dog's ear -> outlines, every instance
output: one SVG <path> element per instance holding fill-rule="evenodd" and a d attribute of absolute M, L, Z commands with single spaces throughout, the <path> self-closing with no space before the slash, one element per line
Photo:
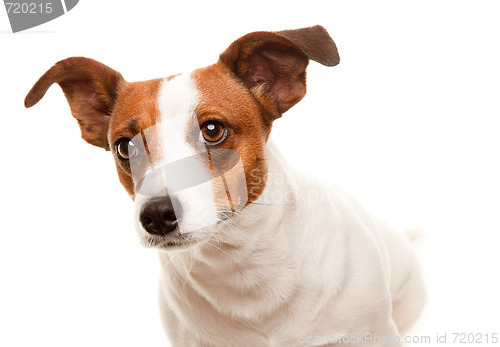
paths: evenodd
<path fill-rule="evenodd" d="M 120 87 L 125 81 L 120 73 L 99 62 L 92 59 L 81 57 L 73 57 L 58 62 L 37 81 L 25 98 L 25 106 L 29 108 L 34 105 L 43 97 L 50 86 L 54 83 L 58 83 L 62 89 L 70 106 L 72 114 L 78 121 L 84 140 L 93 145 L 109 150 L 107 138 L 107 118 L 111 113 Z"/>
<path fill-rule="evenodd" d="M 325 29 L 321 25 L 307 28 L 277 32 L 256 32 L 245 35 L 231 44 L 220 56 L 220 61 L 229 67 L 233 72 L 246 86 L 272 116 L 278 117 L 302 99 L 306 92 L 306 68 L 310 59 L 327 66 L 336 66 L 340 61 L 336 45 Z"/>

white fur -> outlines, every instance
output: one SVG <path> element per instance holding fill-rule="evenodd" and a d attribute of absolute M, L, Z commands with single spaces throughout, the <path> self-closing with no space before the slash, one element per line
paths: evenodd
<path fill-rule="evenodd" d="M 160 88 L 158 99 L 158 106 L 160 114 L 160 118 L 156 125 L 145 131 L 146 136 L 157 139 L 159 158 L 153 158 L 153 165 L 156 167 L 195 155 L 197 153 L 191 141 L 187 138 L 188 134 L 199 131 L 194 112 L 199 102 L 198 92 L 191 78 L 191 73 L 176 76 L 169 80 L 164 79 Z M 195 186 L 169 194 L 179 200 L 183 210 L 183 217 L 179 222 L 179 231 L 185 234 L 198 231 L 217 222 L 217 213 L 214 201 L 213 187 L 209 181 Z M 138 217 L 144 205 L 149 198 L 136 194 L 136 226 L 143 238 L 152 238 L 143 228 Z M 158 187 L 158 191 L 163 191 L 164 186 Z M 167 189 L 168 189 L 168 182 L 164 182 Z"/>
<path fill-rule="evenodd" d="M 407 238 L 371 216 L 353 199 L 337 188 L 318 182 L 295 171 L 279 160 L 280 155 L 272 144 L 268 144 L 269 172 L 264 192 L 257 200 L 229 219 L 200 234 L 192 232 L 208 221 L 217 221 L 211 182 L 174 193 L 180 199 L 186 214 L 184 220 L 191 224 L 181 226 L 182 232 L 191 233 L 198 243 L 185 248 L 160 253 L 161 267 L 160 298 L 161 312 L 165 330 L 174 346 L 310 346 L 331 344 L 336 346 L 381 345 L 377 340 L 359 340 L 360 336 L 393 339 L 391 345 L 398 346 L 397 337 L 407 332 L 420 313 L 425 296 L 417 261 Z M 200 98 L 189 75 L 180 75 L 162 84 L 158 98 L 161 121 L 154 130 L 158 133 L 161 158 L 157 163 L 169 162 L 193 155 L 197 152 L 186 140 L 192 114 Z M 138 195 L 136 202 L 138 212 L 147 198 Z M 348 339 L 350 343 L 332 343 L 335 338 Z M 144 239 L 146 233 L 137 222 Z M 215 209 L 206 209 L 207 203 Z"/>
<path fill-rule="evenodd" d="M 404 334 L 419 315 L 425 300 L 424 288 L 416 258 L 406 237 L 391 230 L 388 226 L 367 214 L 359 204 L 339 189 L 315 181 L 294 171 L 283 162 L 272 160 L 270 164 L 267 185 L 261 197 L 226 223 L 222 223 L 215 235 L 203 242 L 181 251 L 159 253 L 162 266 L 160 293 L 161 311 L 165 328 L 174 346 L 294 346 L 325 345 L 335 337 L 353 338 L 349 344 L 331 343 L 336 346 L 355 346 L 360 335 L 369 334 L 380 337 L 395 338 Z M 272 145 L 268 145 L 268 158 L 278 158 L 279 154 Z M 368 340 L 366 345 L 379 345 L 376 340 Z"/>

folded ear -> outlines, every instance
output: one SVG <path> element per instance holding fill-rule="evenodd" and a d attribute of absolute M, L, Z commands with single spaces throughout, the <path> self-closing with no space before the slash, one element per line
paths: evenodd
<path fill-rule="evenodd" d="M 318 25 L 313 27 L 277 32 L 256 32 L 248 34 L 235 41 L 220 56 L 220 61 L 231 69 L 234 73 L 245 84 L 271 115 L 277 118 L 303 98 L 306 92 L 306 68 L 310 59 L 327 66 L 336 66 L 340 61 L 335 43 L 323 27 Z"/>
<path fill-rule="evenodd" d="M 43 97 L 50 86 L 54 83 L 58 83 L 62 89 L 70 106 L 72 114 L 78 121 L 84 140 L 93 145 L 104 148 L 109 149 L 107 138 L 107 118 L 111 113 L 120 87 L 125 81 L 121 74 L 101 63 L 92 59 L 81 57 L 73 57 L 58 62 L 37 81 L 25 98 L 25 106 L 28 108 L 34 105 Z"/>

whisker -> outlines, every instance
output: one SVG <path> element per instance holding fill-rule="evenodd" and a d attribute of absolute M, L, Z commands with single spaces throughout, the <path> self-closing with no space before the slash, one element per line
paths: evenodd
<path fill-rule="evenodd" d="M 287 205 L 285 203 L 279 204 L 265 203 L 261 203 L 253 202 L 250 204 L 253 204 L 261 206 L 283 206 Z"/>
<path fill-rule="evenodd" d="M 214 244 L 210 243 L 210 241 L 209 240 L 208 244 L 213 247 L 222 252 L 234 260 L 237 264 L 241 264 L 241 262 L 238 258 L 231 254 Z"/>
<path fill-rule="evenodd" d="M 186 287 L 187 281 L 191 272 L 192 271 L 196 260 L 195 261 L 195 256 L 194 252 L 190 252 L 189 254 L 190 258 L 190 263 L 191 263 L 187 273 L 184 279 L 183 285 L 182 287 L 182 291 L 184 291 Z"/>

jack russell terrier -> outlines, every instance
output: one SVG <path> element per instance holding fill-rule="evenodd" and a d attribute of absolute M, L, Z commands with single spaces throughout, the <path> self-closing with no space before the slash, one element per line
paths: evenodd
<path fill-rule="evenodd" d="M 73 57 L 58 62 L 37 81 L 25 99 L 26 108 L 35 105 L 54 82 L 59 84 L 80 127 L 84 141 L 112 152 L 120 181 L 135 202 L 135 225 L 142 245 L 158 248 L 161 265 L 160 308 L 164 328 L 173 346 L 211 346 L 402 345 L 404 335 L 420 315 L 425 301 L 425 291 L 418 263 L 407 236 L 393 231 L 388 225 L 367 213 L 356 201 L 340 190 L 311 179 L 288 166 L 268 139 L 273 122 L 304 97 L 306 90 L 306 67 L 311 59 L 327 66 L 336 66 L 340 60 L 335 43 L 322 26 L 276 32 L 252 32 L 233 42 L 214 65 L 169 77 L 137 82 L 126 82 L 120 73 L 92 59 Z"/>

